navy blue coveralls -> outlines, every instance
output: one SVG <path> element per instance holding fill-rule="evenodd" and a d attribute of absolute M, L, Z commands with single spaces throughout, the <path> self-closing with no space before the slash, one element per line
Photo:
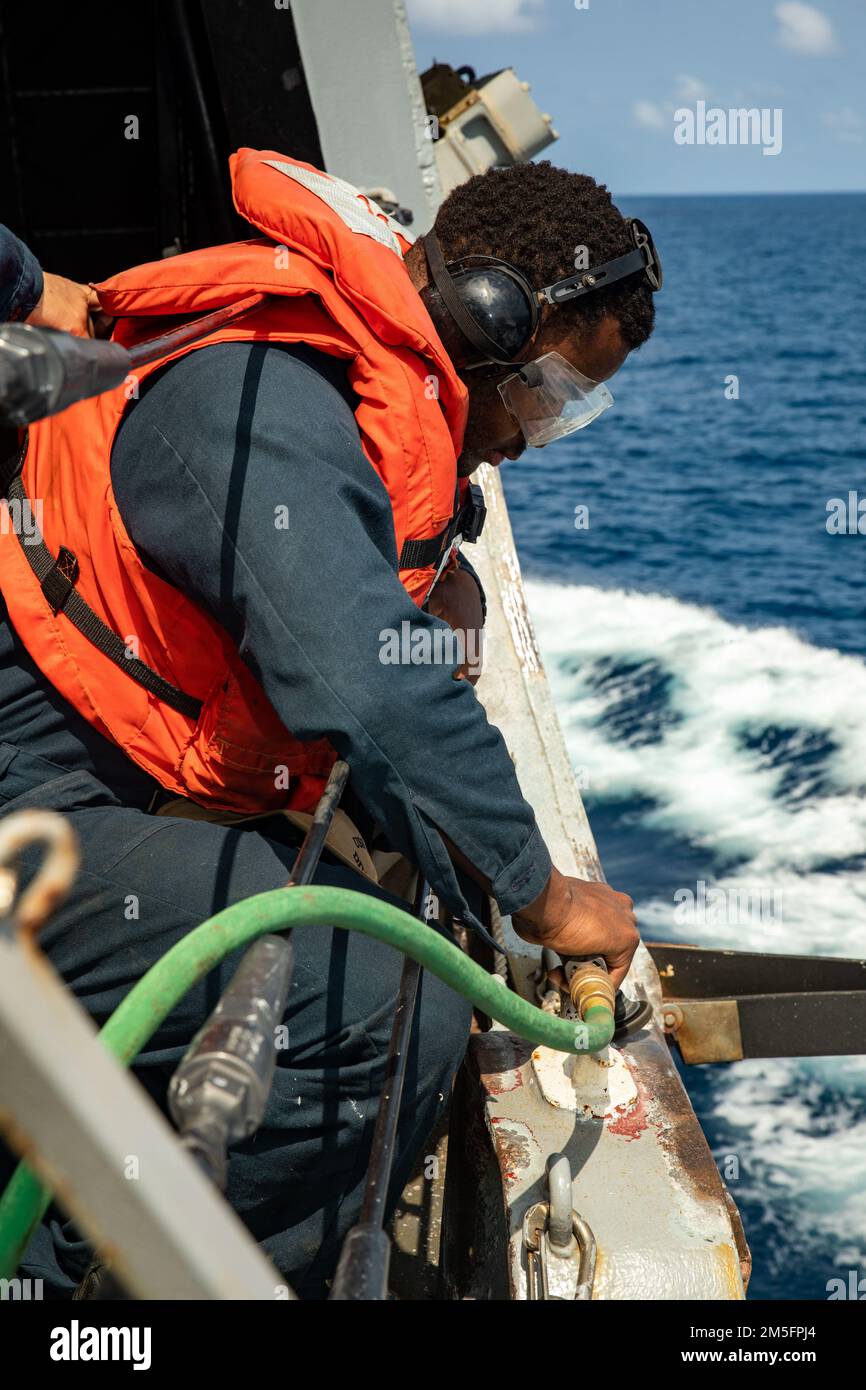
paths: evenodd
<path fill-rule="evenodd" d="M 352 767 L 352 795 L 393 847 L 409 855 L 451 907 L 471 922 L 472 908 L 451 867 L 440 832 L 489 880 L 503 912 L 516 911 L 541 893 L 551 862 L 504 745 L 467 682 L 453 681 L 451 665 L 390 665 L 380 660 L 382 630 L 439 623 L 416 609 L 400 584 L 388 496 L 363 454 L 342 364 L 309 348 L 225 343 L 194 352 L 147 381 L 121 427 L 112 456 L 112 482 L 125 525 L 146 565 L 201 603 L 227 629 L 289 729 L 301 737 L 327 735 Z M 43 929 L 40 943 L 84 1006 L 101 1024 L 151 963 L 200 921 L 230 903 L 286 883 L 298 837 L 281 819 L 235 829 L 148 813 L 156 784 L 64 701 L 31 662 L 2 605 L 0 609 L 0 815 L 24 807 L 54 808 L 69 816 L 82 845 L 82 867 L 70 898 Z M 301 1295 L 321 1296 L 345 1231 L 357 1214 L 401 966 L 395 952 L 355 934 L 311 928 L 294 932 L 295 968 L 287 1014 L 288 1038 L 262 1128 L 232 1152 L 228 1195 L 234 1207 Z M 469 1007 L 433 977 L 425 974 L 411 1054 L 392 1193 L 398 1193 L 443 1106 L 468 1038 Z M 183 1001 L 140 1055 L 134 1071 L 161 1106 L 170 1075 L 238 964 L 232 955 Z M 88 1251 L 70 1224 L 54 1208 L 29 1250 L 23 1273 L 46 1280 L 46 1294 L 66 1297 L 87 1267 Z M 358 889 L 365 881 L 326 854 L 316 881 Z M 11 1170 L 13 1158 L 0 1150 L 0 1185 Z"/>

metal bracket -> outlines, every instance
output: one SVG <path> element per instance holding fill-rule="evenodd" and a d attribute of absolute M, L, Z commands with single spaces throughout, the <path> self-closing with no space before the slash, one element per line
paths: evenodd
<path fill-rule="evenodd" d="M 664 1029 L 675 1038 L 686 1063 L 729 1062 L 751 1057 L 790 1057 L 866 1054 L 866 960 L 754 953 L 647 942 L 662 984 Z"/>

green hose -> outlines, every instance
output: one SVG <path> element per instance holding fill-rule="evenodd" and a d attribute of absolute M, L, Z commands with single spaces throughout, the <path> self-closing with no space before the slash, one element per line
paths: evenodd
<path fill-rule="evenodd" d="M 101 1029 L 100 1036 L 109 1052 L 128 1066 L 187 992 L 229 954 L 266 933 L 313 925 L 361 931 L 412 958 L 485 1013 L 534 1044 L 569 1053 L 596 1053 L 611 1041 L 615 1024 L 609 1008 L 591 1007 L 582 1023 L 560 1019 L 523 1000 L 436 931 L 421 926 L 414 917 L 386 902 L 350 890 L 320 886 L 292 887 L 255 895 L 214 915 L 175 944 L 136 984 Z M 34 1231 L 50 1203 L 51 1195 L 22 1161 L 0 1199 L 0 1278 L 12 1278 Z"/>

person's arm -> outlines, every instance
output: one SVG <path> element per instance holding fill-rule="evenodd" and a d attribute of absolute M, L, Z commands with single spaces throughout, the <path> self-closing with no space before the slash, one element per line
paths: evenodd
<path fill-rule="evenodd" d="M 413 860 L 453 910 L 472 922 L 446 848 L 451 843 L 507 913 L 530 907 L 548 892 L 553 868 L 531 809 L 522 797 L 507 749 L 467 683 L 454 680 L 442 623 L 417 609 L 399 583 L 392 514 L 386 492 L 361 450 L 355 420 L 347 402 L 319 370 L 280 348 L 234 344 L 196 351 L 169 369 L 133 408 L 115 446 L 111 470 L 117 502 L 131 536 L 146 562 L 199 601 L 229 632 L 288 728 L 301 739 L 327 735 L 352 769 L 353 788 L 396 846 Z M 333 373 L 339 365 L 311 354 Z"/>
<path fill-rule="evenodd" d="M 436 584 L 426 606 L 431 615 L 447 623 L 459 638 L 463 657 L 454 672 L 454 679 L 467 679 L 473 686 L 477 683 L 483 668 L 484 625 L 486 617 L 486 604 L 484 592 L 479 579 L 474 570 L 460 555 L 457 564 L 442 575 Z"/>
<path fill-rule="evenodd" d="M 35 256 L 8 228 L 0 224 L 0 321 L 25 321 L 36 326 L 66 331 L 79 336 L 94 336 L 91 314 L 99 311 L 99 298 L 93 288 L 42 271 Z"/>
<path fill-rule="evenodd" d="M 0 322 L 25 320 L 35 309 L 43 294 L 43 275 L 36 257 L 8 228 L 0 224 Z"/>

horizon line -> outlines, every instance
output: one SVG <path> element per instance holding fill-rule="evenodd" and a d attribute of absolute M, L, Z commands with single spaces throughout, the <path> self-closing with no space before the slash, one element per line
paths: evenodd
<path fill-rule="evenodd" d="M 630 197 L 640 198 L 657 197 L 676 197 L 680 198 L 693 197 L 776 197 L 799 196 L 863 196 L 866 192 L 866 188 L 859 189 L 806 189 L 784 190 L 717 190 L 648 192 L 617 192 L 615 196 L 619 198 Z"/>

